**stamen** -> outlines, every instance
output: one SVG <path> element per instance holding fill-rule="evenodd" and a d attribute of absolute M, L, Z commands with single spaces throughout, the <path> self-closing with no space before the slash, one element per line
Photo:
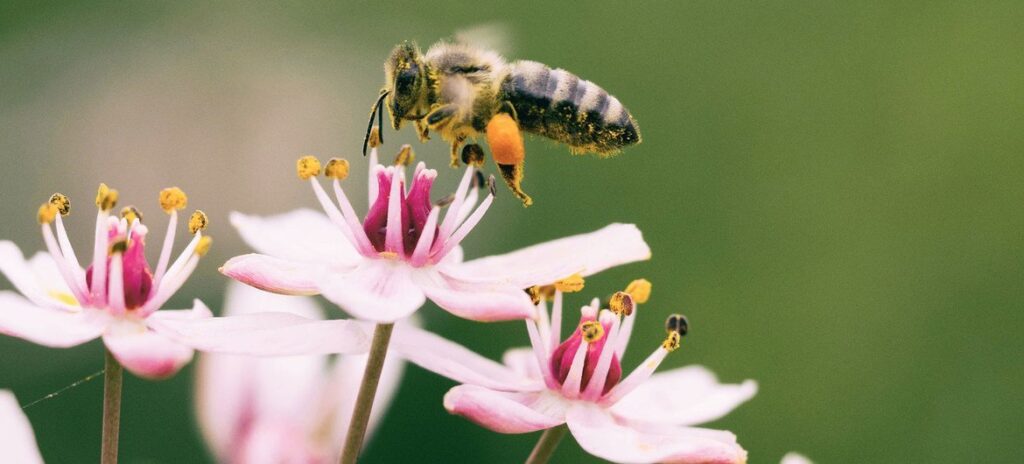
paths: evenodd
<path fill-rule="evenodd" d="M 324 172 L 326 177 L 338 180 L 344 180 L 348 177 L 350 170 L 349 162 L 345 159 L 341 158 L 331 158 L 327 163 Z"/>
<path fill-rule="evenodd" d="M 473 143 L 475 144 L 468 144 L 463 147 L 461 155 L 462 162 L 470 166 L 477 168 L 482 168 L 485 160 L 485 154 L 480 145 Z"/>
<path fill-rule="evenodd" d="M 37 212 L 37 219 L 40 224 L 45 225 L 50 224 L 54 221 L 57 214 L 59 214 L 59 208 L 48 201 L 40 206 Z"/>
<path fill-rule="evenodd" d="M 525 322 L 526 323 L 531 344 L 541 371 L 544 382 L 550 388 L 558 388 L 558 384 L 553 375 L 546 361 L 548 357 L 546 348 L 542 345 L 541 336 L 535 321 L 531 319 L 526 319 Z"/>
<path fill-rule="evenodd" d="M 353 245 L 365 255 L 372 253 L 375 251 L 364 230 L 352 205 L 340 185 L 340 180 L 336 178 L 333 182 L 333 189 L 342 213 L 342 222 L 339 226 L 347 237 L 351 238 Z M 318 197 L 319 195 L 319 184 L 314 181 L 315 185 Z M 344 224 L 348 225 L 347 230 Z"/>
<path fill-rule="evenodd" d="M 628 293 L 620 291 L 612 295 L 609 302 L 609 309 L 615 314 L 621 316 L 628 316 L 632 314 L 634 309 L 634 304 L 632 296 Z"/>
<path fill-rule="evenodd" d="M 302 180 L 307 180 L 320 174 L 321 165 L 319 160 L 315 157 L 306 155 L 298 159 L 296 163 L 297 176 Z"/>
<path fill-rule="evenodd" d="M 115 207 L 118 200 L 119 194 L 117 190 L 109 188 L 105 183 L 101 183 L 98 188 L 95 202 L 98 208 L 102 211 L 110 211 Z"/>
<path fill-rule="evenodd" d="M 402 145 L 394 160 L 394 166 L 408 166 L 412 165 L 415 161 L 415 155 L 411 145 L 407 144 Z"/>
<path fill-rule="evenodd" d="M 92 269 L 91 299 L 94 305 L 101 305 L 105 304 L 106 298 L 106 291 L 108 244 L 108 232 L 109 228 L 108 221 L 109 215 L 108 211 L 101 208 L 97 214 L 93 254 Z M 106 186 L 101 185 L 101 190 Z"/>
<path fill-rule="evenodd" d="M 688 333 L 688 320 L 684 315 L 678 314 L 671 314 L 666 320 L 665 325 L 668 335 L 662 345 L 663 348 L 669 352 L 675 351 L 680 345 L 680 339 Z"/>
<path fill-rule="evenodd" d="M 652 287 L 651 282 L 645 279 L 635 279 L 626 287 L 625 292 L 629 294 L 636 303 L 641 304 L 647 303 L 651 293 Z"/>
<path fill-rule="evenodd" d="M 65 195 L 60 193 L 55 193 L 50 196 L 49 203 L 50 203 L 57 207 L 58 211 L 62 216 L 66 216 L 70 213 L 70 209 L 71 205 L 69 198 Z"/>
<path fill-rule="evenodd" d="M 416 267 L 421 266 L 426 262 L 429 257 L 429 251 L 434 239 L 437 229 L 437 224 L 440 213 L 440 208 L 435 206 L 431 210 L 424 225 L 423 231 L 411 256 L 410 264 Z"/>
<path fill-rule="evenodd" d="M 142 214 L 136 207 L 132 206 L 127 206 L 121 209 L 120 214 L 121 218 L 125 219 L 129 224 L 133 224 L 137 219 L 141 224 L 142 220 Z"/>
<path fill-rule="evenodd" d="M 454 200 L 454 194 L 449 194 L 435 202 L 435 206 L 439 208 L 444 208 L 442 207 L 449 206 Z"/>
<path fill-rule="evenodd" d="M 114 316 L 124 314 L 126 310 L 124 290 L 123 261 L 123 253 L 127 247 L 127 241 L 123 240 L 119 240 L 110 247 L 113 254 L 111 257 L 109 283 L 108 307 Z M 103 285 L 103 281 L 98 284 Z"/>
<path fill-rule="evenodd" d="M 195 248 L 194 252 L 196 256 L 202 257 L 206 255 L 209 251 L 211 247 L 212 243 L 212 238 L 207 235 L 203 235 L 200 239 Z"/>
<path fill-rule="evenodd" d="M 435 254 L 438 260 L 444 257 L 453 249 L 460 244 L 471 231 L 480 221 L 493 202 L 494 196 L 489 194 L 481 203 L 473 213 L 459 227 L 447 240 L 443 240 L 444 245 L 439 252 Z M 450 215 L 453 209 L 449 209 Z"/>
<path fill-rule="evenodd" d="M 555 289 L 564 293 L 573 293 L 581 291 L 584 287 L 586 281 L 580 273 L 576 273 L 564 279 L 555 282 L 554 287 Z"/>
<path fill-rule="evenodd" d="M 574 355 L 567 375 L 562 385 L 562 394 L 570 398 L 574 398 L 579 395 L 585 361 L 589 345 L 588 343 L 580 343 Z"/>
<path fill-rule="evenodd" d="M 69 288 L 75 295 L 78 300 L 84 304 L 88 301 L 84 293 L 80 291 L 76 274 L 63 255 L 53 235 L 53 232 L 48 223 L 44 223 L 41 228 L 44 240 L 48 251 L 53 258 L 60 274 L 62 278 L 67 284 Z M 56 207 L 54 207 L 54 215 L 56 215 Z"/>
<path fill-rule="evenodd" d="M 440 239 L 436 241 L 432 249 L 432 254 L 438 254 L 445 245 L 445 243 L 452 233 L 462 221 L 457 220 L 459 215 L 459 211 L 464 201 L 470 182 L 475 171 L 473 167 L 467 167 L 454 194 L 454 199 L 447 211 L 444 218 L 441 223 L 440 229 L 438 234 Z"/>
<path fill-rule="evenodd" d="M 583 340 L 588 343 L 593 343 L 598 341 L 605 336 L 605 332 L 603 326 L 599 321 L 589 321 L 581 324 L 580 328 Z"/>
<path fill-rule="evenodd" d="M 382 142 L 379 127 L 374 126 L 372 129 L 369 136 L 368 145 L 372 148 L 376 148 L 381 146 Z"/>
<path fill-rule="evenodd" d="M 204 212 L 200 210 L 195 210 L 192 214 L 189 219 L 188 226 L 190 233 L 195 234 L 201 231 L 206 229 L 208 224 L 208 217 Z"/>
<path fill-rule="evenodd" d="M 179 187 L 171 187 L 160 190 L 159 197 L 159 203 L 162 209 L 165 213 L 170 214 L 174 211 L 178 210 L 182 210 L 187 207 L 188 199 L 186 194 Z"/>
<path fill-rule="evenodd" d="M 551 287 L 554 291 L 554 295 L 552 304 L 551 323 L 551 330 L 549 348 L 549 357 L 558 346 L 561 339 L 562 303 L 563 305 L 563 293 Z"/>
<path fill-rule="evenodd" d="M 607 337 L 603 344 L 594 369 L 589 381 L 583 393 L 584 398 L 597 399 L 607 390 L 606 385 L 611 370 L 615 352 L 613 348 L 616 344 L 620 331 L 620 319 L 616 313 L 609 314 L 606 310 L 599 319 L 610 325 Z M 611 381 L 616 383 L 621 375 L 621 366 L 617 367 L 619 371 Z M 608 385 L 609 388 L 613 385 Z"/>

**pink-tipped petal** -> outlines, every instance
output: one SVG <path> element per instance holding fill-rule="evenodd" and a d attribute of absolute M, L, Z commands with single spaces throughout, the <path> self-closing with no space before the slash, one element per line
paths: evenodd
<path fill-rule="evenodd" d="M 140 377 L 157 380 L 171 377 L 193 358 L 193 349 L 147 328 L 144 324 L 135 321 L 121 320 L 111 325 L 103 336 L 104 343 L 120 364 L 127 370 Z"/>
<path fill-rule="evenodd" d="M 346 273 L 333 273 L 326 276 L 319 283 L 320 289 L 325 297 L 356 318 L 377 322 L 392 322 L 409 316 L 423 305 L 426 298 L 422 290 L 413 281 L 411 268 L 403 262 L 389 259 L 368 259 L 353 270 Z"/>
<path fill-rule="evenodd" d="M 288 295 L 314 295 L 319 293 L 319 288 L 316 283 L 317 273 L 327 267 L 308 263 L 298 262 L 260 254 L 248 254 L 231 258 L 220 269 L 221 273 L 233 279 L 259 289 L 270 292 Z"/>
<path fill-rule="evenodd" d="M 479 280 L 498 279 L 521 289 L 536 285 L 546 285 L 577 272 L 587 276 L 615 266 L 651 258 L 651 253 L 638 228 L 631 224 L 612 224 L 597 231 L 563 238 L 539 244 L 510 253 L 467 261 L 457 268 L 458 275 Z"/>
<path fill-rule="evenodd" d="M 12 291 L 0 291 L 0 334 L 17 337 L 41 345 L 56 348 L 65 348 L 75 346 L 96 338 L 103 332 L 107 318 L 105 314 L 90 310 L 81 310 L 73 312 L 38 306 Z"/>
<path fill-rule="evenodd" d="M 409 361 L 423 368 L 461 383 L 472 384 L 505 391 L 536 391 L 544 388 L 542 381 L 524 376 L 501 364 L 486 358 L 458 344 L 430 332 L 414 327 L 409 324 L 399 324 L 396 328 L 391 341 L 391 349 Z"/>
<path fill-rule="evenodd" d="M 532 318 L 536 315 L 536 309 L 525 292 L 515 287 L 470 283 L 434 270 L 424 270 L 415 274 L 416 280 L 424 292 L 435 304 L 457 316 L 467 319 L 484 322 L 502 321 Z"/>
<path fill-rule="evenodd" d="M 272 216 L 261 217 L 234 212 L 230 214 L 230 221 L 235 226 L 246 243 L 260 253 L 280 258 L 301 262 L 317 262 L 346 265 L 355 263 L 361 257 L 333 222 L 322 213 L 307 209 L 299 209 L 290 212 Z"/>
<path fill-rule="evenodd" d="M 695 425 L 712 421 L 721 418 L 743 403 L 752 398 L 757 392 L 757 383 L 750 379 L 740 384 L 721 384 L 711 371 L 702 366 L 689 366 L 655 374 L 649 379 L 616 403 L 611 409 L 617 416 L 631 420 L 676 425 Z"/>
<path fill-rule="evenodd" d="M 6 390 L 0 390 L 0 435 L 4 444 L 3 451 L 3 459 L 7 462 L 23 464 L 40 464 L 44 462 L 40 454 L 31 425 L 12 393 Z"/>
<path fill-rule="evenodd" d="M 613 462 L 630 463 L 670 463 L 737 464 L 746 462 L 747 453 L 736 441 L 734 435 L 728 432 L 707 429 L 680 427 L 644 427 L 615 418 L 607 411 L 594 403 L 576 402 L 566 411 L 566 422 L 579 445 L 590 454 Z"/>
<path fill-rule="evenodd" d="M 475 423 L 496 432 L 510 434 L 527 433 L 555 427 L 565 422 L 564 412 L 569 403 L 561 397 L 547 390 L 536 392 L 504 392 L 473 385 L 460 385 L 451 389 L 444 397 L 444 406 L 450 413 L 463 416 Z"/>

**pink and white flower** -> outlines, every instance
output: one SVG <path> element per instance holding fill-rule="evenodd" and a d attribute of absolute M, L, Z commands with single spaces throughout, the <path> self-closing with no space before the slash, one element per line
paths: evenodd
<path fill-rule="evenodd" d="M 197 412 L 204 437 L 219 462 L 239 464 L 276 463 L 312 464 L 337 462 L 337 454 L 344 437 L 366 360 L 366 355 L 341 356 L 331 363 L 325 355 L 264 358 L 219 354 L 203 354 L 197 364 Z M 314 320 L 323 319 L 322 311 L 311 298 L 279 296 L 233 282 L 228 290 L 225 302 L 225 315 L 242 316 L 260 314 L 265 311 L 279 311 Z M 391 358 L 385 364 L 370 424 L 370 431 L 385 411 L 398 386 L 403 364 L 399 358 Z"/>
<path fill-rule="evenodd" d="M 31 425 L 18 403 L 14 395 L 9 390 L 0 390 L 0 437 L 3 437 L 3 454 L 5 462 L 24 464 L 40 464 L 44 462 L 39 451 Z"/>
<path fill-rule="evenodd" d="M 623 378 L 620 360 L 625 352 L 636 315 L 635 304 L 646 299 L 647 291 L 640 290 L 646 281 L 637 281 L 631 287 L 634 291 L 617 293 L 611 301 L 612 310 L 600 310 L 597 298 L 583 308 L 575 332 L 561 342 L 562 291 L 554 291 L 551 315 L 543 298 L 536 306 L 542 317 L 526 322 L 532 349 L 523 348 L 507 351 L 502 365 L 436 335 L 408 327 L 401 327 L 392 343 L 395 349 L 413 363 L 463 383 L 451 389 L 444 398 L 445 409 L 499 433 L 528 433 L 566 424 L 582 448 L 594 455 L 614 462 L 635 463 L 675 462 L 684 463 L 745 463 L 747 454 L 730 432 L 692 427 L 721 417 L 756 394 L 756 382 L 749 380 L 737 385 L 720 384 L 713 373 L 701 366 L 690 366 L 653 374 L 666 355 L 679 347 L 679 338 L 686 330 L 685 318 L 675 315 L 669 318 L 667 339 L 629 375 Z"/>
<path fill-rule="evenodd" d="M 454 195 L 447 201 L 432 203 L 431 189 L 438 172 L 419 162 L 407 187 L 405 167 L 379 165 L 375 147 L 370 156 L 368 211 L 361 222 L 340 183 L 348 175 L 348 162 L 333 158 L 323 170 L 332 181 L 336 204 L 316 179 L 321 169 L 318 159 L 304 156 L 298 163 L 299 178 L 309 181 L 326 215 L 304 209 L 267 218 L 233 213 L 231 220 L 246 242 L 260 253 L 233 257 L 221 269 L 224 274 L 260 289 L 283 294 L 322 295 L 359 319 L 388 323 L 403 319 L 421 307 L 427 298 L 456 316 L 479 321 L 495 321 L 536 317 L 536 310 L 522 289 L 575 274 L 588 275 L 616 265 L 649 258 L 651 251 L 634 225 L 613 224 L 597 231 L 557 240 L 503 255 L 463 262 L 460 244 L 479 222 L 494 200 L 493 178 L 490 182 L 490 191 L 477 206 L 479 178 L 474 166 L 468 166 Z M 447 204 L 447 213 L 441 218 L 441 211 Z"/>

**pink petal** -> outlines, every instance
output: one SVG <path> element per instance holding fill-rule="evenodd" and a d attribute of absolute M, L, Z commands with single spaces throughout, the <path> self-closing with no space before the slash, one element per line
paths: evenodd
<path fill-rule="evenodd" d="M 529 347 L 522 348 L 516 348 L 508 350 L 503 354 L 502 360 L 503 364 L 518 374 L 526 378 L 539 381 L 544 381 L 538 363 L 538 358 L 533 348 Z"/>
<path fill-rule="evenodd" d="M 0 390 L 0 435 L 4 444 L 3 451 L 3 459 L 7 462 L 25 464 L 43 463 L 31 425 L 12 393 L 6 390 Z"/>
<path fill-rule="evenodd" d="M 500 281 L 518 288 L 549 284 L 578 272 L 585 276 L 594 274 L 611 267 L 650 258 L 651 253 L 638 228 L 631 224 L 612 224 L 597 231 L 563 238 L 543 243 L 505 254 L 472 260 L 452 268 L 454 273 L 467 280 L 475 281 L 494 280 L 497 276 Z"/>
<path fill-rule="evenodd" d="M 323 213 L 304 208 L 277 215 L 264 217 L 247 215 L 236 212 L 231 213 L 230 219 L 246 243 L 260 253 L 293 261 L 316 262 L 346 265 L 352 265 L 361 257 L 333 222 Z"/>
<path fill-rule="evenodd" d="M 65 348 L 75 346 L 97 338 L 103 331 L 106 319 L 105 315 L 91 310 L 80 310 L 73 312 L 38 306 L 12 291 L 1 291 L 0 296 L 0 333 L 24 339 L 33 343 L 54 348 Z"/>
<path fill-rule="evenodd" d="M 71 295 L 70 290 L 58 269 L 55 261 L 49 253 L 43 252 L 36 253 L 31 260 L 26 260 L 16 245 L 9 241 L 0 241 L 0 271 L 21 294 L 39 306 L 71 308 L 68 304 L 59 302 L 52 296 L 56 294 Z"/>
<path fill-rule="evenodd" d="M 135 321 L 122 320 L 109 328 L 103 337 L 104 343 L 120 364 L 129 371 L 138 376 L 154 380 L 167 378 L 173 375 L 192 359 L 194 351 L 190 347 L 180 344 L 161 334 L 148 329 L 142 324 Z"/>
<path fill-rule="evenodd" d="M 790 452 L 783 456 L 780 464 L 814 464 L 811 460 L 805 456 L 799 453 L 794 452 Z"/>
<path fill-rule="evenodd" d="M 712 421 L 724 416 L 757 393 L 757 383 L 749 379 L 741 384 L 720 384 L 713 373 L 702 366 L 691 366 L 658 373 L 654 375 L 612 406 L 612 412 L 618 416 L 630 420 L 664 424 L 685 425 L 694 425 Z"/>
<path fill-rule="evenodd" d="M 378 322 L 393 322 L 411 315 L 425 303 L 425 295 L 419 286 L 415 284 L 412 278 L 412 268 L 402 261 L 387 259 L 368 259 L 350 272 L 328 274 L 320 283 L 320 289 L 325 297 L 356 318 Z"/>
<path fill-rule="evenodd" d="M 486 358 L 458 344 L 430 332 L 405 324 L 397 325 L 391 341 L 391 348 L 402 357 L 423 368 L 461 383 L 472 384 L 505 391 L 533 391 L 543 389 L 543 384 L 540 380 L 527 378 L 501 364 Z"/>
<path fill-rule="evenodd" d="M 568 402 L 559 395 L 547 390 L 536 392 L 503 392 L 473 385 L 461 385 L 451 389 L 444 397 L 444 406 L 450 413 L 463 416 L 475 423 L 496 432 L 512 434 L 519 433 L 527 433 L 550 428 L 560 425 L 565 422 L 564 415 Z"/>
<path fill-rule="evenodd" d="M 490 285 L 479 283 L 470 283 L 454 277 L 448 276 L 443 272 L 434 272 L 424 271 L 417 275 L 417 280 L 426 296 L 439 306 L 457 316 L 467 319 L 483 322 L 490 322 L 533 318 L 537 312 L 529 297 L 522 289 L 511 286 Z"/>
<path fill-rule="evenodd" d="M 316 421 L 318 425 L 331 424 L 331 429 L 325 432 L 330 443 L 335 444 L 342 443 L 349 427 L 351 415 L 368 357 L 364 355 L 346 355 L 337 358 L 329 381 L 318 404 L 319 413 Z M 380 421 L 386 414 L 399 386 L 404 370 L 405 362 L 395 353 L 389 353 L 385 361 L 370 417 L 366 439 L 368 442 Z M 331 452 L 338 452 L 336 448 Z"/>
<path fill-rule="evenodd" d="M 219 269 L 226 276 L 259 289 L 270 292 L 288 295 L 314 295 L 319 293 L 319 289 L 315 282 L 317 269 L 322 271 L 323 267 L 259 254 L 248 254 L 232 258 Z"/>
<path fill-rule="evenodd" d="M 606 410 L 593 403 L 575 402 L 566 412 L 566 421 L 574 437 L 582 448 L 592 455 L 614 462 L 645 463 L 684 463 L 723 464 L 746 463 L 747 452 L 736 443 L 735 436 L 729 432 L 706 429 L 668 426 L 656 427 L 642 427 L 625 421 L 617 420 Z"/>

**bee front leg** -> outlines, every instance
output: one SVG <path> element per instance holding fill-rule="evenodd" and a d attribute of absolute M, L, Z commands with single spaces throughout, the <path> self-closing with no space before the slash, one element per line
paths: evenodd
<path fill-rule="evenodd" d="M 417 133 L 417 135 L 421 143 L 426 142 L 430 140 L 429 133 L 429 128 L 425 121 L 421 119 L 422 120 L 416 120 L 414 123 Z"/>
<path fill-rule="evenodd" d="M 454 168 L 458 168 L 460 166 L 459 162 L 460 156 L 460 148 L 467 138 L 463 136 L 456 136 L 451 146 L 450 159 L 450 166 Z"/>

